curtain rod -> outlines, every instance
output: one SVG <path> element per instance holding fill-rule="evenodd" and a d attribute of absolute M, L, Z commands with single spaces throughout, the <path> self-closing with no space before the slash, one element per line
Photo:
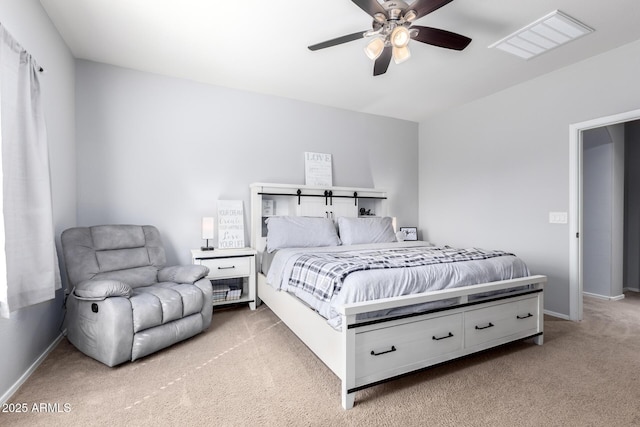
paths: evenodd
<path fill-rule="evenodd" d="M 0 30 L 8 35 L 9 37 L 15 45 L 26 52 L 30 57 L 32 55 L 24 49 L 24 47 L 18 42 L 16 40 L 10 32 L 0 23 Z M 38 66 L 38 72 L 44 72 L 44 68 L 39 65 Z M 37 60 L 36 63 L 37 65 Z"/>

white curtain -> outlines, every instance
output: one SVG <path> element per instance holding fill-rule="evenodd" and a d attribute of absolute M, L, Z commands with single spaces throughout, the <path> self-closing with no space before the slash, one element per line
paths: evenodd
<path fill-rule="evenodd" d="M 34 60 L 0 24 L 0 135 L 1 151 L 0 174 L 0 205 L 2 216 L 0 223 L 0 317 L 9 318 L 12 311 L 55 298 L 55 292 L 61 285 L 54 239 L 49 161 L 46 130 L 41 103 L 39 76 L 39 67 Z"/>

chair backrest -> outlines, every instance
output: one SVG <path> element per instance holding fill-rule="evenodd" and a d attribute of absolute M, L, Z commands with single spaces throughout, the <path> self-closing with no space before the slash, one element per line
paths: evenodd
<path fill-rule="evenodd" d="M 74 286 L 82 281 L 94 279 L 113 279 L 122 281 L 133 287 L 144 286 L 157 282 L 157 272 L 166 264 L 166 258 L 158 230 L 154 226 L 122 225 L 102 225 L 100 226 L 70 228 L 64 231 L 61 236 L 61 240 L 67 274 L 71 285 Z"/>

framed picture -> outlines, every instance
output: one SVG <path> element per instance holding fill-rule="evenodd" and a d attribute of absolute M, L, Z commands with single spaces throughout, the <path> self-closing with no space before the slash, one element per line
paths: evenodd
<path fill-rule="evenodd" d="M 305 152 L 305 184 L 311 186 L 332 186 L 332 159 L 331 154 L 309 152 Z"/>
<path fill-rule="evenodd" d="M 409 241 L 416 241 L 418 240 L 417 233 L 417 228 L 415 227 L 400 227 L 399 229 L 404 235 L 404 240 Z"/>
<path fill-rule="evenodd" d="M 266 216 L 265 217 L 274 215 L 274 200 L 267 200 L 263 199 L 262 204 L 262 216 Z"/>
<path fill-rule="evenodd" d="M 243 200 L 218 200 L 218 245 L 220 249 L 242 248 L 245 246 L 244 237 L 243 208 Z"/>

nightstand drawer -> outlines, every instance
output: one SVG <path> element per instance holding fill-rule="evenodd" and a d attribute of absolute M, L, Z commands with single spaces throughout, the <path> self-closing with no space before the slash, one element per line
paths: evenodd
<path fill-rule="evenodd" d="M 251 275 L 251 263 L 255 257 L 251 256 L 252 257 L 237 257 L 213 259 L 202 259 L 200 264 L 209 268 L 210 271 L 207 277 L 213 279 L 240 277 L 247 277 Z"/>

